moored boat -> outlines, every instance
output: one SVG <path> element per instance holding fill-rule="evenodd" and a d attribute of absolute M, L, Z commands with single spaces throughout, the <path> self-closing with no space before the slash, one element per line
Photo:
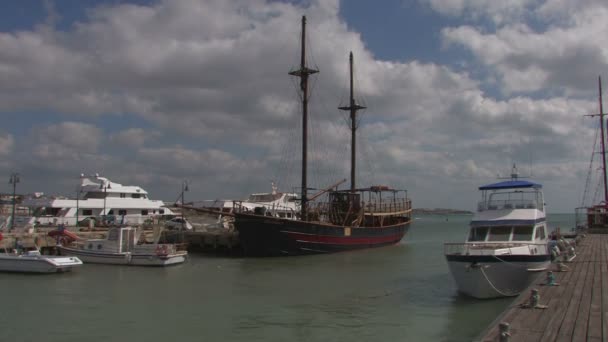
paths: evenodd
<path fill-rule="evenodd" d="M 59 273 L 71 271 L 75 267 L 82 265 L 82 261 L 78 257 L 52 256 L 42 255 L 37 248 L 27 250 L 18 246 L 17 248 L 4 248 L 4 250 L 0 255 L 0 272 L 31 273 Z M 0 233 L 0 240 L 2 240 L 2 236 Z"/>
<path fill-rule="evenodd" d="M 300 84 L 302 107 L 302 181 L 299 211 L 295 218 L 278 217 L 261 205 L 252 209 L 238 202 L 234 205 L 234 225 L 239 233 L 240 242 L 246 255 L 255 256 L 278 256 L 327 253 L 384 246 L 398 243 L 407 232 L 411 219 L 411 202 L 405 190 L 392 189 L 387 186 L 372 186 L 364 188 L 357 187 L 355 182 L 357 111 L 364 108 L 356 103 L 353 94 L 353 57 L 350 53 L 350 105 L 338 108 L 350 112 L 351 126 L 351 185 L 349 190 L 338 190 L 337 187 L 341 182 L 327 188 L 312 196 L 308 196 L 307 166 L 308 77 L 318 72 L 306 66 L 305 41 L 306 18 L 302 16 L 301 61 L 300 68 L 289 73 L 300 78 Z M 321 197 L 327 198 L 327 202 L 317 201 Z"/>
<path fill-rule="evenodd" d="M 471 220 L 467 240 L 463 243 L 445 243 L 444 252 L 452 275 L 460 292 L 476 298 L 487 298 L 515 296 L 528 287 L 551 263 L 551 254 L 549 250 L 545 208 L 541 184 L 519 179 L 514 166 L 514 172 L 511 180 L 478 187 L 482 194 L 482 199 L 478 205 L 478 210 Z"/>
<path fill-rule="evenodd" d="M 58 230 L 54 234 L 48 233 L 52 236 L 58 237 L 60 243 L 57 247 L 62 255 L 75 256 L 79 258 L 85 263 L 113 264 L 120 265 L 147 266 L 165 266 L 183 263 L 187 255 L 187 251 L 178 249 L 176 244 L 144 243 L 138 243 L 139 236 L 136 229 L 132 227 L 110 228 L 105 239 L 89 239 L 83 240 L 70 238 L 69 232 Z"/>

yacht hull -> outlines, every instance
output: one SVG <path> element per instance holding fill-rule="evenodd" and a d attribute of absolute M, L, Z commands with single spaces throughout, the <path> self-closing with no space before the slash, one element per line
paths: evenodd
<path fill-rule="evenodd" d="M 85 263 L 107 264 L 120 265 L 147 266 L 166 266 L 178 264 L 185 262 L 187 253 L 180 253 L 164 255 L 160 255 L 153 253 L 138 254 L 136 253 L 114 253 L 90 251 L 62 246 L 57 246 L 57 247 L 62 255 L 76 256 Z"/>
<path fill-rule="evenodd" d="M 382 227 L 346 227 L 317 222 L 300 221 L 248 214 L 236 213 L 234 225 L 239 233 L 239 239 L 246 256 L 285 256 L 330 253 L 378 247 L 396 244 L 402 239 L 409 229 L 409 221 Z"/>
<path fill-rule="evenodd" d="M 44 256 L 40 255 L 36 256 L 18 255 L 5 254 L 0 256 L 0 272 L 33 273 L 58 273 L 71 271 L 73 267 L 82 265 L 82 262 L 78 258 L 70 257 Z"/>
<path fill-rule="evenodd" d="M 479 256 L 473 255 L 446 255 L 449 268 L 457 285 L 459 292 L 472 297 L 482 299 L 502 297 L 517 296 L 528 287 L 547 269 L 551 262 L 551 255 L 542 254 L 538 255 L 502 255 L 498 256 L 488 255 Z"/>

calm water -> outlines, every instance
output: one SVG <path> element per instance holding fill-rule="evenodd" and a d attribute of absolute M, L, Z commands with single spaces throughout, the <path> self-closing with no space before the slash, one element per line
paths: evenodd
<path fill-rule="evenodd" d="M 463 241 L 470 216 L 420 216 L 413 224 L 409 234 L 399 245 L 379 249 L 338 254 L 302 257 L 246 259 L 194 255 L 183 265 L 163 269 L 94 265 L 85 265 L 71 274 L 31 276 L 13 274 L 0 274 L 3 312 L 0 316 L 0 341 L 220 341 L 470 341 L 511 303 L 511 299 L 477 301 L 458 295 L 443 256 L 443 241 Z M 575 215 L 549 215 L 550 227 L 573 227 Z"/>

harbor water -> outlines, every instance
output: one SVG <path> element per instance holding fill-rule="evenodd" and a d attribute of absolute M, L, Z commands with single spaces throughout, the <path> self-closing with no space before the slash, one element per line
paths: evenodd
<path fill-rule="evenodd" d="M 513 299 L 473 300 L 458 294 L 443 256 L 443 242 L 463 242 L 468 228 L 469 215 L 424 215 L 416 217 L 407 236 L 398 245 L 377 249 L 326 255 L 278 258 L 238 258 L 191 254 L 187 263 L 169 268 L 146 268 L 100 265 L 85 265 L 70 274 L 42 275 L 0 274 L 3 312 L 0 316 L 0 341 L 254 341 L 471 341 L 509 305 Z M 560 226 L 563 231 L 574 226 L 574 214 L 549 214 L 549 229 Z"/>

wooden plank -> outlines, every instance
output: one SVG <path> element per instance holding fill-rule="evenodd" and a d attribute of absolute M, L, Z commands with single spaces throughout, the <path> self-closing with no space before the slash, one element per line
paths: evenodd
<path fill-rule="evenodd" d="M 570 334 L 573 327 L 572 314 L 578 310 L 578 299 L 575 293 L 578 281 L 584 273 L 584 267 L 586 263 L 581 261 L 580 258 L 578 262 L 570 264 L 572 276 L 568 282 L 564 282 L 559 286 L 564 288 L 560 295 L 554 297 L 553 305 L 547 310 L 551 310 L 552 315 L 549 321 L 545 327 L 541 341 L 554 341 L 558 339 L 559 334 Z"/>
<path fill-rule="evenodd" d="M 600 262 L 601 273 L 601 290 L 602 310 L 601 308 L 602 316 L 602 340 L 608 339 L 608 272 L 607 268 L 608 262 L 608 238 L 605 234 L 600 237 L 601 263 Z"/>
<path fill-rule="evenodd" d="M 588 323 L 586 338 L 587 340 L 591 340 L 595 338 L 602 339 L 602 304 L 601 267 L 603 258 L 602 257 L 602 242 L 599 238 L 597 242 L 598 246 L 596 249 L 596 256 L 592 266 L 593 268 L 593 279 L 590 286 L 591 287 L 590 292 L 590 305 Z"/>
<path fill-rule="evenodd" d="M 588 271 L 581 287 L 582 293 L 579 304 L 579 308 L 571 340 L 576 341 L 585 341 L 588 333 L 589 322 L 591 307 L 591 303 L 593 288 L 593 282 L 595 270 L 595 266 L 599 260 L 599 245 L 597 239 L 593 244 L 592 254 L 590 259 L 588 262 Z"/>

